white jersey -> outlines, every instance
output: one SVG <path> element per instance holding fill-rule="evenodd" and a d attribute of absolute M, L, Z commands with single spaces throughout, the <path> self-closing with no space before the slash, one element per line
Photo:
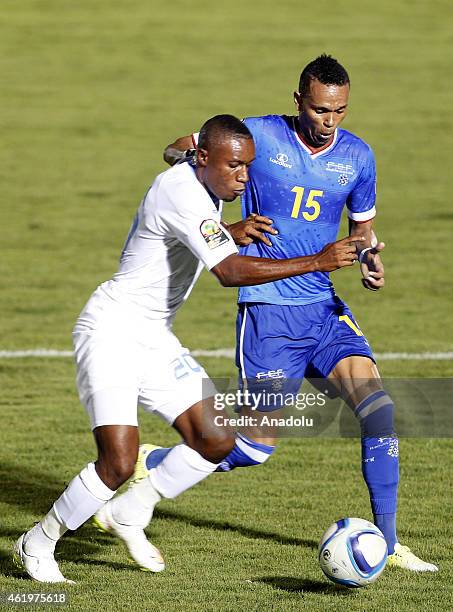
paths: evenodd
<path fill-rule="evenodd" d="M 190 293 L 204 265 L 210 270 L 228 256 L 238 252 L 231 235 L 220 224 L 221 212 L 197 178 L 193 167 L 188 163 L 181 163 L 158 175 L 142 201 L 130 230 L 121 258 L 119 269 L 112 279 L 100 285 L 93 296 L 94 301 L 113 302 L 117 305 L 124 306 L 130 315 L 143 321 L 160 321 L 170 326 L 175 313 Z M 89 302 L 78 323 L 94 326 L 93 313 Z"/>

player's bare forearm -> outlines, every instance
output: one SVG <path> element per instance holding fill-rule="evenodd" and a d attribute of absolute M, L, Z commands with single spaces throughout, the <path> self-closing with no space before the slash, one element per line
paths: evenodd
<path fill-rule="evenodd" d="M 359 222 L 349 219 L 349 232 L 351 236 L 355 236 L 362 235 L 365 239 L 361 245 L 360 243 L 360 249 L 367 248 L 373 246 L 373 236 L 375 236 L 373 230 L 373 218 L 365 222 Z"/>
<path fill-rule="evenodd" d="M 189 149 L 194 148 L 192 137 L 188 135 L 179 138 L 172 143 L 167 146 L 164 151 L 163 156 L 165 162 L 172 166 L 180 160 L 184 155 L 185 151 Z"/>
<path fill-rule="evenodd" d="M 385 246 L 384 242 L 379 242 L 376 237 L 373 230 L 373 219 L 366 222 L 360 223 L 350 220 L 349 227 L 351 236 L 362 234 L 365 238 L 364 243 L 358 247 L 358 253 L 363 286 L 367 289 L 375 291 L 383 287 L 385 283 L 384 276 L 384 267 L 381 260 L 380 255 Z"/>
<path fill-rule="evenodd" d="M 278 259 L 274 260 L 265 258 L 234 255 L 228 256 L 211 270 L 219 280 L 224 287 L 234 287 L 256 285 L 274 281 L 318 271 L 329 272 L 342 267 L 351 266 L 357 259 L 356 243 L 363 241 L 363 237 L 347 237 L 336 242 L 326 245 L 320 252 L 313 255 L 288 259 Z"/>
<path fill-rule="evenodd" d="M 219 280 L 222 285 L 226 287 L 236 287 L 261 284 L 315 271 L 316 269 L 315 256 L 309 256 L 284 260 L 270 260 L 262 258 L 236 255 L 231 255 L 211 270 Z"/>

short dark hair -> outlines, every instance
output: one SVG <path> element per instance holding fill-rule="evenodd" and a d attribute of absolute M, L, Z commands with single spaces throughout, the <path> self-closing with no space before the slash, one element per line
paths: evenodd
<path fill-rule="evenodd" d="M 310 85 L 313 80 L 317 80 L 326 85 L 336 85 L 340 86 L 350 84 L 350 80 L 347 72 L 343 66 L 334 58 L 330 55 L 322 54 L 306 66 L 301 73 L 299 81 L 299 92 L 304 96 L 308 94 L 310 89 Z"/>
<path fill-rule="evenodd" d="M 252 138 L 252 134 L 244 123 L 235 116 L 227 114 L 223 114 L 219 115 L 216 115 L 205 122 L 200 131 L 198 139 L 198 148 L 208 149 L 210 145 L 220 141 L 228 135 L 234 136 L 238 138 Z"/>

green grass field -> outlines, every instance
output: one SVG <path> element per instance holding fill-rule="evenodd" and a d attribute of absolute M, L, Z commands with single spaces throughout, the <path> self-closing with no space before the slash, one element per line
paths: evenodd
<path fill-rule="evenodd" d="M 452 350 L 451 220 L 449 156 L 453 153 L 451 63 L 452 5 L 448 0 L 352 1 L 335 6 L 325 0 L 309 6 L 299 1 L 210 3 L 117 1 L 3 0 L 0 8 L 1 128 L 0 171 L 2 188 L 1 229 L 0 351 L 45 348 L 71 350 L 71 326 L 95 286 L 112 275 L 134 211 L 148 184 L 164 167 L 160 154 L 168 142 L 199 127 L 206 118 L 222 111 L 242 115 L 293 112 L 292 95 L 302 66 L 322 51 L 330 52 L 347 66 L 352 80 L 350 115 L 343 126 L 362 136 L 375 149 L 379 176 L 377 235 L 386 241 L 387 288 L 380 294 L 363 291 L 355 269 L 334 274 L 338 293 L 347 300 L 376 352 L 443 352 Z M 161 575 L 144 574 L 133 567 L 120 543 L 87 525 L 63 541 L 57 552 L 64 573 L 78 584 L 56 589 L 31 582 L 11 566 L 10 553 L 13 540 L 44 514 L 66 484 L 95 454 L 86 416 L 78 402 L 71 359 L 0 359 L 1 408 L 0 449 L 0 591 L 68 592 L 71 610 L 242 610 L 377 611 L 452 610 L 451 508 L 452 440 L 408 439 L 401 440 L 400 539 L 421 555 L 441 566 L 438 575 L 418 576 L 389 568 L 374 586 L 356 591 L 338 589 L 325 580 L 316 562 L 316 545 L 326 526 L 343 515 L 370 517 L 366 488 L 360 476 L 358 443 L 354 440 L 284 439 L 268 466 L 214 476 L 175 501 L 160 504 L 148 533 L 163 551 L 169 568 Z M 234 346 L 235 291 L 220 288 L 206 272 L 176 321 L 176 333 L 190 349 L 214 349 Z M 453 377 L 452 361 L 382 361 L 379 371 L 387 377 Z M 142 439 L 171 445 L 178 437 L 153 417 L 142 418 Z M 234 376 L 234 364 L 227 359 L 201 359 L 212 376 Z M 236 203 L 225 213 L 228 220 L 239 217 Z"/>

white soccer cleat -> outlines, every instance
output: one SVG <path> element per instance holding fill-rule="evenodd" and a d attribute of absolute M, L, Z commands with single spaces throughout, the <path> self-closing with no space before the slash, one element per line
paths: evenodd
<path fill-rule="evenodd" d="M 66 579 L 60 571 L 57 563 L 52 553 L 45 551 L 42 556 L 30 555 L 25 552 L 24 547 L 24 539 L 26 532 L 19 537 L 14 546 L 13 560 L 17 568 L 24 569 L 29 576 L 34 580 L 45 583 L 63 583 L 75 584 L 73 580 Z"/>
<path fill-rule="evenodd" d="M 132 525 L 124 525 L 115 521 L 110 510 L 110 504 L 108 501 L 96 514 L 93 518 L 93 523 L 100 531 L 112 533 L 121 539 L 125 543 L 130 555 L 143 571 L 148 571 L 156 573 L 165 570 L 165 563 L 159 549 L 152 545 L 147 539 L 144 531 L 141 527 Z"/>
<path fill-rule="evenodd" d="M 396 543 L 394 553 L 388 556 L 387 566 L 398 567 L 416 572 L 434 572 L 438 571 L 438 567 L 435 565 L 424 561 L 411 552 L 409 547 Z"/>

